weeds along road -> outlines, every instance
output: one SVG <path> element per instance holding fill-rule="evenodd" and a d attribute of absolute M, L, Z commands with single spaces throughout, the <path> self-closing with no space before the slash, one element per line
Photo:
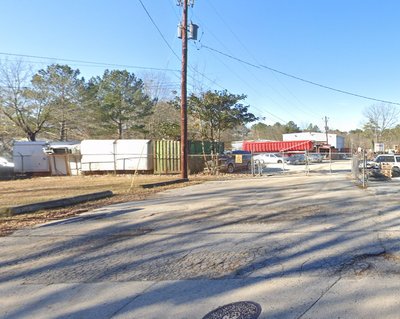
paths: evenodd
<path fill-rule="evenodd" d="M 397 318 L 400 311 L 400 213 L 397 197 L 391 194 L 359 189 L 343 174 L 308 175 L 289 175 L 225 181 L 215 181 L 160 193 L 155 199 L 108 206 L 65 220 L 50 223 L 27 230 L 22 230 L 2 239 L 0 249 L 0 318 L 201 318 L 210 311 L 223 305 L 243 300 L 254 301 L 262 307 L 261 318 Z"/>

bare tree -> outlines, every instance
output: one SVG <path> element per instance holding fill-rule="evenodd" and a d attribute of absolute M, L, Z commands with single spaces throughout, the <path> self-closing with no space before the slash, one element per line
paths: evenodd
<path fill-rule="evenodd" d="M 148 118 L 146 125 L 146 129 L 149 133 L 145 137 L 149 138 L 158 139 L 162 139 L 179 140 L 181 132 L 180 129 L 180 111 L 175 106 L 163 101 L 160 101 L 155 104 L 154 108 L 154 112 Z"/>
<path fill-rule="evenodd" d="M 156 101 L 168 101 L 174 97 L 173 91 L 174 92 L 179 89 L 180 83 L 179 81 L 172 81 L 167 77 L 165 73 L 158 72 L 142 72 L 140 76 L 143 82 L 143 89 L 144 93 L 152 99 Z"/>
<path fill-rule="evenodd" d="M 367 122 L 364 126 L 364 130 L 368 132 L 373 139 L 375 143 L 382 141 L 383 136 L 387 130 L 394 127 L 398 122 L 399 117 L 400 113 L 398 108 L 394 105 L 385 103 L 380 104 L 374 104 L 368 107 L 364 111 L 364 115 L 367 119 Z"/>
<path fill-rule="evenodd" d="M 1 112 L 17 127 L 22 130 L 30 141 L 35 141 L 37 135 L 43 128 L 49 117 L 49 112 L 43 103 L 43 100 L 34 95 L 36 94 L 29 88 L 32 74 L 30 68 L 21 61 L 10 62 L 6 61 L 0 64 L 0 92 Z"/>

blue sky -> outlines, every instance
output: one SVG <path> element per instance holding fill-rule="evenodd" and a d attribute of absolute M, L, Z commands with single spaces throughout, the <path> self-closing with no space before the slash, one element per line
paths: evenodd
<path fill-rule="evenodd" d="M 189 10 L 189 19 L 199 25 L 199 41 L 189 43 L 189 90 L 209 89 L 216 90 L 226 89 L 232 93 L 248 95 L 246 102 L 254 114 L 265 119 L 265 123 L 286 122 L 291 120 L 301 126 L 311 123 L 323 128 L 323 116 L 329 117 L 329 127 L 345 130 L 361 127 L 364 119 L 363 110 L 370 105 L 378 102 L 343 94 L 305 83 L 261 67 L 263 65 L 320 84 L 360 95 L 400 103 L 400 65 L 399 61 L 400 1 L 394 0 L 257 0 L 253 1 L 237 0 L 195 0 L 194 7 Z M 55 60 L 40 58 L 24 58 L 38 69 L 55 62 L 68 64 L 79 69 L 86 78 L 102 74 L 105 68 L 117 68 L 110 66 L 98 65 L 94 66 L 79 62 L 67 62 L 62 59 L 80 60 L 160 69 L 154 70 L 132 67 L 127 69 L 141 77 L 155 76 L 162 79 L 166 89 L 179 91 L 179 71 L 166 71 L 162 69 L 180 70 L 181 62 L 175 55 L 181 56 L 181 42 L 176 36 L 181 10 L 174 0 L 141 0 L 163 35 L 165 42 L 138 0 L 52 0 L 1 0 L 3 16 L 0 20 L 1 40 L 0 59 L 16 59 L 12 54 L 59 58 Z M 209 50 L 205 46 L 215 49 L 254 65 L 254 67 Z"/>

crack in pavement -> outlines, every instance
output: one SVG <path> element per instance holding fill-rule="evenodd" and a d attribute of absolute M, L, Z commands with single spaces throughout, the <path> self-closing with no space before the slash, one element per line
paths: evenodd
<path fill-rule="evenodd" d="M 301 318 L 315 306 L 324 296 L 325 295 L 343 278 L 341 276 L 324 291 L 321 294 L 305 311 L 301 314 L 295 319 L 299 319 Z"/>
<path fill-rule="evenodd" d="M 140 293 L 134 297 L 132 298 L 134 299 L 130 300 L 125 304 L 115 311 L 115 312 L 111 314 L 109 318 L 111 319 L 112 318 L 119 314 L 120 312 L 130 304 L 143 295 L 156 285 L 158 284 L 158 282 L 154 282 L 154 283 L 150 285 L 150 286 L 146 288 Z"/>

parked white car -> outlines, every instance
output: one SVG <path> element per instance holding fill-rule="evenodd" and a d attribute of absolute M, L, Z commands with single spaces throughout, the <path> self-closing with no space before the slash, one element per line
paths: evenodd
<path fill-rule="evenodd" d="M 262 153 L 254 156 L 253 158 L 256 163 L 258 162 L 262 164 L 273 163 L 283 163 L 284 160 L 282 156 L 278 153 Z"/>
<path fill-rule="evenodd" d="M 396 177 L 400 177 L 400 155 L 398 154 L 381 154 L 376 157 L 374 161 L 365 161 L 365 163 L 362 161 L 359 162 L 359 168 L 360 170 L 364 168 L 369 169 L 377 169 L 379 170 L 381 168 L 382 164 L 387 164 L 391 166 L 392 172 L 392 176 Z"/>
<path fill-rule="evenodd" d="M 382 163 L 389 164 L 390 164 L 392 168 L 392 175 L 397 177 L 400 176 L 400 155 L 396 154 L 381 154 L 376 157 L 374 161 L 376 164 L 375 168 L 376 167 L 380 167 Z"/>

